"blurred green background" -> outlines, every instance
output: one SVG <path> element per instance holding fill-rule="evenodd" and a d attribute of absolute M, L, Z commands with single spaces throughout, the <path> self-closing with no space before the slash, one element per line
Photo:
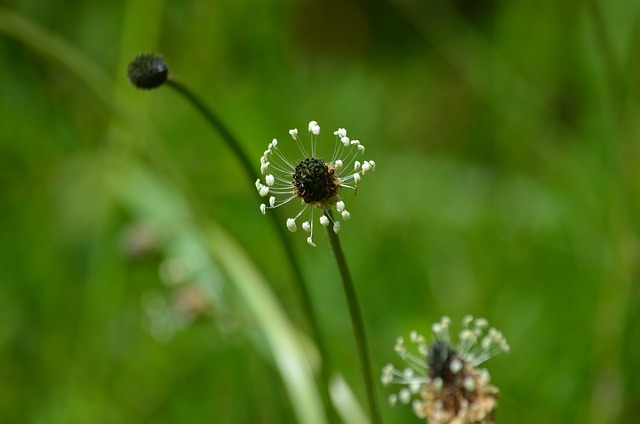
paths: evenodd
<path fill-rule="evenodd" d="M 347 199 L 352 218 L 340 233 L 362 305 L 375 370 L 396 359 L 392 348 L 395 338 L 415 329 L 427 334 L 430 324 L 446 313 L 456 326 L 464 314 L 482 315 L 505 334 L 513 350 L 486 363 L 501 392 L 497 421 L 507 423 L 640 423 L 640 243 L 640 173 L 637 169 L 640 135 L 640 3 L 629 0 L 513 2 L 504 0 L 290 1 L 81 1 L 3 0 L 0 15 L 0 423 L 295 423 L 297 406 L 276 367 L 265 335 L 277 322 L 256 317 L 262 295 L 253 303 L 229 270 L 245 266 L 228 258 L 233 245 L 265 276 L 281 310 L 297 330 L 310 334 L 288 261 L 270 221 L 258 212 L 259 196 L 237 161 L 197 113 L 169 87 L 144 93 L 126 82 L 126 63 L 143 50 L 163 53 L 171 73 L 204 98 L 238 137 L 259 168 L 259 157 L 273 137 L 286 141 L 289 129 L 317 120 L 324 131 L 319 140 L 333 143 L 332 131 L 342 126 L 367 146 L 366 159 L 376 159 L 377 171 L 363 180 L 356 199 Z M 362 404 L 365 400 L 343 291 L 325 234 L 316 234 L 317 249 L 307 247 L 301 234 L 288 234 L 310 291 L 329 352 L 331 370 L 342 373 Z M 385 423 L 418 422 L 408 407 L 387 407 L 388 388 L 377 387 Z M 210 236 L 210 225 L 222 228 L 229 238 Z"/>

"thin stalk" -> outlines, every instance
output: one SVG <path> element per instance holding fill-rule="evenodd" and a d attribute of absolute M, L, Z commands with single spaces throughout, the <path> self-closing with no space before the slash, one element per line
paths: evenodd
<path fill-rule="evenodd" d="M 309 292 L 303 281 L 302 273 L 292 247 L 288 240 L 287 235 L 276 214 L 268 214 L 285 249 L 285 253 L 291 265 L 298 288 L 298 292 L 309 323 L 311 334 L 316 343 L 321 358 L 320 367 L 321 392 L 327 413 L 332 423 L 336 420 L 337 414 L 332 404 L 329 392 L 329 381 L 328 358 L 325 347 L 320 334 L 318 322 L 312 304 Z M 170 77 L 164 83 L 182 94 L 221 137 L 227 146 L 240 162 L 247 176 L 253 181 L 260 178 L 248 155 L 243 150 L 238 140 L 207 105 L 194 93 L 181 83 Z"/>
<path fill-rule="evenodd" d="M 327 232 L 342 280 L 349 311 L 357 349 L 366 390 L 371 417 L 373 424 L 381 424 L 382 422 L 374 382 L 374 376 L 369 354 L 365 328 L 359 303 L 355 289 L 340 242 L 338 235 L 328 225 Z M 329 210 L 324 213 L 333 222 L 332 212 Z"/>
<path fill-rule="evenodd" d="M 589 0 L 589 6 L 594 27 L 596 40 L 602 53 L 605 70 L 608 82 L 613 105 L 618 120 L 618 124 L 625 122 L 625 100 L 624 77 L 617 57 L 616 56 L 611 36 L 608 30 L 604 14 L 598 0 Z"/>

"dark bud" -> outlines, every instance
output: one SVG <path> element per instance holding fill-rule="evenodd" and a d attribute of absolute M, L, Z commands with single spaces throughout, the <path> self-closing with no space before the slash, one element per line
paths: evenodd
<path fill-rule="evenodd" d="M 453 360 L 457 353 L 446 343 L 444 341 L 438 340 L 429 347 L 427 358 L 427 364 L 429 368 L 429 373 L 432 378 L 437 377 L 441 378 L 446 382 L 450 381 L 453 376 L 450 370 L 451 361 Z"/>
<path fill-rule="evenodd" d="M 164 59 L 157 55 L 150 53 L 144 53 L 137 56 L 128 66 L 128 77 L 135 86 L 142 89 L 152 89 L 161 85 L 166 81 L 168 74 L 168 68 Z"/>

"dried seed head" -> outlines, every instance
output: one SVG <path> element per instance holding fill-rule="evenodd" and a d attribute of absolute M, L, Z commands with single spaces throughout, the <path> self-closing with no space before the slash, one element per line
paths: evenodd
<path fill-rule="evenodd" d="M 502 333 L 490 326 L 485 319 L 468 316 L 463 319 L 463 329 L 459 333 L 457 342 L 452 342 L 449 331 L 451 322 L 447 316 L 431 326 L 435 341 L 429 345 L 426 338 L 416 332 L 410 333 L 410 341 L 414 348 L 404 342 L 404 338 L 398 338 L 394 347 L 397 354 L 407 363 L 408 367 L 396 369 L 391 363 L 383 368 L 381 376 L 382 385 L 399 384 L 403 386 L 398 392 L 389 397 L 391 403 L 411 403 L 413 411 L 418 417 L 427 419 L 429 424 L 495 424 L 494 416 L 499 390 L 489 382 L 488 370 L 476 368 L 479 364 L 500 353 L 509 351 L 509 347 Z"/>

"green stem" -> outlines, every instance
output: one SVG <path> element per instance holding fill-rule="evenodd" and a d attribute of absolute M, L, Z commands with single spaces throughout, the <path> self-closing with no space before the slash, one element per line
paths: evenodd
<path fill-rule="evenodd" d="M 382 422 L 374 382 L 373 371 L 369 354 L 365 328 L 360 307 L 354 286 L 338 236 L 330 227 L 327 227 L 327 232 L 337 264 L 342 280 L 346 298 L 348 305 L 361 367 L 361 371 L 363 375 L 371 417 L 373 424 L 381 424 Z M 333 216 L 331 210 L 325 211 L 325 215 L 333 222 Z"/>
<path fill-rule="evenodd" d="M 303 307 L 306 311 L 312 336 L 316 343 L 321 359 L 320 368 L 321 392 L 326 410 L 331 422 L 335 422 L 337 415 L 330 398 L 329 387 L 328 355 L 320 334 L 318 322 L 312 304 L 310 295 L 303 281 L 302 272 L 296 258 L 292 247 L 288 240 L 287 235 L 276 214 L 268 214 L 281 240 L 292 268 Z M 227 146 L 239 160 L 245 172 L 252 182 L 260 177 L 247 154 L 243 150 L 239 142 L 214 113 L 198 96 L 181 83 L 170 77 L 164 83 L 175 89 L 188 100 L 222 138 Z"/>
<path fill-rule="evenodd" d="M 625 122 L 625 94 L 623 74 L 618 60 L 616 56 L 612 40 L 608 30 L 604 14 L 598 0 L 590 0 L 589 5 L 595 31 L 596 40 L 602 53 L 605 70 L 611 96 L 616 115 L 618 119 L 618 124 Z"/>

